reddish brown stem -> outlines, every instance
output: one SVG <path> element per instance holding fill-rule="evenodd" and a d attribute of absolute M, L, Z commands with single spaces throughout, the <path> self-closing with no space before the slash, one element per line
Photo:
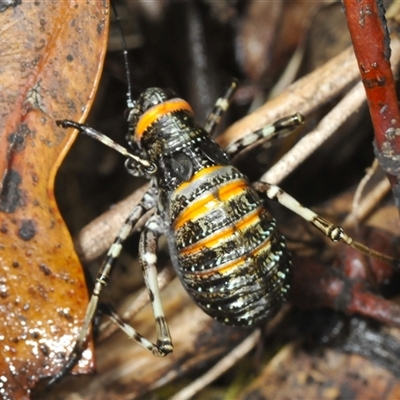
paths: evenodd
<path fill-rule="evenodd" d="M 357 287 L 354 287 L 352 291 L 352 297 L 351 301 L 348 305 L 347 311 L 351 316 L 354 312 L 360 314 L 392 326 L 400 327 L 400 309 L 399 305 L 391 301 L 369 292 L 361 290 Z"/>
<path fill-rule="evenodd" d="M 384 12 L 384 8 L 381 0 L 343 0 L 349 29 L 360 71 L 361 76 L 365 89 L 375 133 L 376 155 L 382 167 L 389 175 L 392 185 L 398 185 L 397 181 L 400 174 L 400 160 L 398 160 L 400 152 L 400 115 L 394 79 L 390 64 L 390 41 Z"/>

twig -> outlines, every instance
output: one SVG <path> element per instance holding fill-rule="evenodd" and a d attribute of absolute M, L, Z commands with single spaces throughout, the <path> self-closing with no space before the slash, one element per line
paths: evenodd
<path fill-rule="evenodd" d="M 362 85 L 360 81 L 336 106 L 336 107 L 321 120 L 317 128 L 308 134 L 301 140 L 288 152 L 268 171 L 260 178 L 263 181 L 276 184 L 280 182 L 310 155 L 344 124 L 351 114 L 356 113 L 365 101 L 365 93 Z M 395 71 L 400 63 L 400 41 L 398 36 L 394 36 L 392 40 L 392 66 Z"/>
<path fill-rule="evenodd" d="M 219 143 L 223 148 L 233 141 L 243 137 L 252 132 L 263 127 L 284 116 L 299 112 L 307 116 L 334 98 L 347 86 L 356 80 L 358 75 L 358 71 L 354 56 L 353 50 L 348 48 L 325 64 L 306 76 L 300 79 L 291 85 L 277 97 L 269 101 L 249 115 L 245 117 L 228 128 L 222 136 L 217 139 Z"/>
<path fill-rule="evenodd" d="M 365 100 L 364 90 L 360 82 L 339 102 L 335 108 L 322 119 L 316 129 L 305 136 L 272 167 L 262 176 L 260 180 L 269 183 L 276 184 L 280 182 L 317 149 L 343 125 L 351 115 L 359 110 Z"/>
<path fill-rule="evenodd" d="M 384 12 L 383 0 L 343 0 L 349 29 L 368 101 L 369 108 L 374 129 L 376 146 L 375 154 L 382 167 L 388 175 L 398 206 L 400 206 L 400 186 L 398 181 L 400 174 L 400 113 L 395 86 L 395 82 L 390 63 L 390 39 Z"/>
<path fill-rule="evenodd" d="M 260 330 L 257 329 L 227 355 L 211 368 L 207 372 L 170 398 L 170 400 L 184 400 L 192 398 L 197 393 L 216 379 L 234 365 L 250 351 L 251 351 L 260 339 Z"/>
<path fill-rule="evenodd" d="M 189 399 L 206 386 L 215 380 L 230 368 L 237 363 L 239 359 L 244 357 L 257 343 L 260 339 L 260 331 L 258 328 L 240 344 L 210 369 L 202 376 L 193 382 L 185 388 L 170 398 L 169 400 L 184 400 Z M 277 315 L 268 323 L 264 337 L 268 337 L 274 332 L 291 310 L 291 305 L 285 305 Z"/>
<path fill-rule="evenodd" d="M 148 188 L 148 183 L 139 188 L 134 193 L 115 205 L 108 211 L 104 213 L 84 227 L 75 238 L 75 247 L 82 261 L 85 262 L 91 261 L 98 257 L 108 249 L 116 236 L 125 219 L 128 215 L 135 205 L 137 205 Z M 141 225 L 140 223 L 136 226 L 136 230 L 140 229 Z"/>
<path fill-rule="evenodd" d="M 375 159 L 373 166 L 368 169 L 367 173 L 361 181 L 356 190 L 353 200 L 351 213 L 348 214 L 342 225 L 344 228 L 356 225 L 356 224 L 367 217 L 381 200 L 386 196 L 390 189 L 390 184 L 387 178 L 382 174 L 383 179 L 376 183 L 374 187 L 362 198 L 362 195 L 366 185 L 371 179 L 375 171 L 374 165 L 379 165 Z"/>

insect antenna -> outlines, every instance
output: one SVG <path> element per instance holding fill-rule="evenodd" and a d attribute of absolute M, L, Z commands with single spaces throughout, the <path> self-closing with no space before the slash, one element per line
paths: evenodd
<path fill-rule="evenodd" d="M 146 159 L 134 154 L 137 148 L 131 139 L 133 136 L 134 128 L 134 124 L 130 123 L 138 111 L 136 107 L 136 102 L 132 98 L 132 90 L 131 77 L 128 58 L 128 51 L 121 21 L 114 3 L 112 1 L 111 5 L 114 11 L 116 17 L 117 25 L 121 33 L 121 41 L 123 49 L 123 53 L 127 83 L 127 105 L 129 113 L 128 116 L 128 121 L 129 125 L 128 130 L 127 141 L 134 151 L 133 152 L 120 145 L 102 133 L 94 129 L 87 125 L 78 123 L 70 120 L 56 120 L 56 124 L 64 128 L 74 128 L 78 130 L 82 133 L 96 140 L 117 151 L 128 158 L 127 168 L 130 173 L 137 176 L 141 176 L 144 174 L 153 174 L 158 170 L 155 164 L 151 163 Z"/>
<path fill-rule="evenodd" d="M 127 105 L 128 109 L 132 109 L 134 106 L 134 102 L 132 98 L 132 91 L 131 76 L 129 63 L 128 56 L 127 44 L 126 43 L 125 36 L 121 20 L 118 13 L 114 2 L 111 2 L 111 5 L 115 14 L 116 22 L 121 34 L 121 46 L 122 44 L 124 62 L 127 85 L 127 94 L 126 92 L 127 100 Z"/>

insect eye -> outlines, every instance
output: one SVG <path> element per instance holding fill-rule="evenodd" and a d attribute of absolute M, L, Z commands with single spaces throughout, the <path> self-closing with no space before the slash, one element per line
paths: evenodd
<path fill-rule="evenodd" d="M 183 181 L 189 180 L 193 174 L 193 164 L 190 158 L 186 154 L 177 152 L 173 154 L 170 160 L 170 164 L 172 172 L 177 178 Z"/>

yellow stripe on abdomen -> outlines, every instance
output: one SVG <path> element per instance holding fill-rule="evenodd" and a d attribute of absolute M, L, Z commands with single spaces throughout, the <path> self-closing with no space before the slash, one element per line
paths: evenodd
<path fill-rule="evenodd" d="M 200 250 L 205 247 L 212 248 L 218 245 L 219 243 L 229 239 L 233 235 L 237 232 L 244 231 L 252 225 L 254 225 L 260 221 L 259 214 L 262 207 L 259 207 L 249 214 L 237 222 L 218 231 L 208 236 L 192 245 L 185 248 L 180 251 L 180 255 L 190 255 Z"/>
<path fill-rule="evenodd" d="M 176 218 L 173 225 L 174 229 L 178 229 L 186 223 L 197 219 L 206 213 L 211 211 L 217 207 L 223 207 L 223 203 L 228 201 L 244 192 L 248 186 L 247 182 L 242 179 L 237 179 L 223 184 L 214 191 L 208 191 L 207 194 L 189 204 Z M 218 165 L 206 168 L 200 171 L 191 178 L 191 180 L 183 183 L 175 190 L 175 195 L 178 195 L 187 189 L 201 179 L 207 179 L 207 175 L 223 167 Z"/>

